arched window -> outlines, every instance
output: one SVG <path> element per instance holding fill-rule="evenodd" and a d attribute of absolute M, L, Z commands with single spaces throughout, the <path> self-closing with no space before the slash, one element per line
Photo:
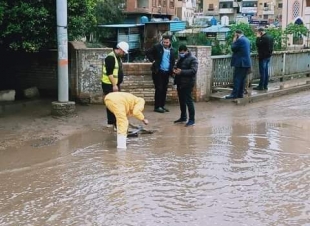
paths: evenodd
<path fill-rule="evenodd" d="M 300 5 L 299 1 L 296 0 L 293 4 L 292 11 L 293 9 L 292 14 L 293 18 L 291 19 L 294 19 L 299 16 L 300 12 Z"/>
<path fill-rule="evenodd" d="M 293 34 L 293 44 L 298 45 L 302 45 L 303 43 L 303 36 L 299 34 Z M 297 18 L 294 23 L 295 24 L 299 25 L 303 25 L 303 22 L 301 18 Z"/>

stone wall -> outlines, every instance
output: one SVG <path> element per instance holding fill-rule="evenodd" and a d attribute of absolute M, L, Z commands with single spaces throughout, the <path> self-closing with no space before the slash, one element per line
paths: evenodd
<path fill-rule="evenodd" d="M 90 103 L 102 103 L 101 77 L 103 61 L 106 56 L 112 49 L 88 49 L 72 49 L 73 53 L 70 55 L 75 58 L 71 60 L 71 64 L 76 64 L 76 66 L 72 65 L 69 67 L 73 68 L 70 73 L 71 81 L 71 87 L 76 87 L 73 92 L 76 97 L 83 96 L 90 96 Z M 123 63 L 124 71 L 124 81 L 122 85 L 122 91 L 130 92 L 140 97 L 143 97 L 148 103 L 152 103 L 154 100 L 154 87 L 151 76 L 151 63 Z M 194 91 L 194 99 L 197 101 L 203 101 L 208 100 L 211 90 L 211 70 L 212 72 L 211 48 L 203 46 L 190 46 L 190 49 L 194 55 L 198 58 L 199 66 L 196 85 Z M 167 102 L 175 102 L 178 100 L 176 91 L 173 85 L 173 80 L 171 77 L 167 95 Z"/>
<path fill-rule="evenodd" d="M 57 50 L 51 50 L 37 53 L 0 53 L 3 60 L 0 66 L 1 71 L 0 76 L 0 90 L 6 90 L 11 89 L 16 91 L 17 99 L 23 98 L 23 90 L 32 87 L 37 87 L 42 97 L 48 96 L 57 99 L 58 82 L 57 69 Z M 107 48 L 88 49 L 82 42 L 69 42 L 69 82 L 70 100 L 75 101 L 81 96 L 89 98 L 91 103 L 102 103 L 102 92 L 101 85 L 102 67 L 105 57 L 113 49 Z M 121 90 L 129 92 L 144 98 L 149 103 L 154 102 L 154 86 L 151 78 L 150 63 L 124 63 L 124 71 L 125 75 Z M 194 92 L 194 97 L 196 101 L 202 101 L 207 100 L 210 93 L 211 67 L 211 47 L 192 46 L 190 49 L 194 55 L 198 57 L 199 67 L 196 86 Z M 169 85 L 167 97 L 167 102 L 177 102 L 177 94 L 171 79 Z"/>
<path fill-rule="evenodd" d="M 0 55 L 1 59 L 0 68 L 1 72 L 0 73 L 0 90 L 4 90 L 13 89 L 16 91 L 16 99 L 23 99 L 23 90 L 32 87 L 37 87 L 42 95 L 43 96 L 57 96 L 57 51 L 53 50 L 48 50 L 50 51 L 45 51 L 33 53 L 13 52 L 1 52 Z"/>

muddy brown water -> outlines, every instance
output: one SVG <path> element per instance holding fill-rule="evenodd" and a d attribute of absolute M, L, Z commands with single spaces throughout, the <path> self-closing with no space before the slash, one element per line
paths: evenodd
<path fill-rule="evenodd" d="M 255 225 L 310 225 L 310 96 L 298 95 L 284 101 L 270 102 L 242 107 L 232 106 L 225 111 L 202 120 L 193 129 L 169 123 L 163 123 L 159 131 L 152 135 L 143 135 L 128 140 L 128 151 L 119 151 L 114 148 L 116 139 L 114 134 L 104 134 L 98 131 L 75 135 L 55 143 L 50 144 L 48 140 L 36 140 L 27 142 L 22 149 L 13 149 L 0 151 L 0 225 L 102 225 L 151 226 L 226 225 L 230 226 Z"/>

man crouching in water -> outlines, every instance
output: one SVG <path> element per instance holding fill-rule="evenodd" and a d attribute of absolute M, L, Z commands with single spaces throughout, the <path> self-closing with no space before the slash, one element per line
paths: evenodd
<path fill-rule="evenodd" d="M 148 120 L 144 118 L 143 112 L 145 104 L 145 100 L 130 93 L 122 92 L 112 92 L 107 94 L 104 99 L 106 107 L 114 114 L 116 118 L 117 130 L 117 148 L 126 149 L 127 147 L 126 143 L 127 139 L 127 133 L 129 124 L 128 119 L 129 115 L 135 117 L 140 120 L 146 125 L 148 124 Z"/>

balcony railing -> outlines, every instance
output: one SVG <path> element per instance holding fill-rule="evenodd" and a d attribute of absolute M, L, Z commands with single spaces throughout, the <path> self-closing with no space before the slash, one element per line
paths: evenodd
<path fill-rule="evenodd" d="M 274 15 L 275 11 L 274 13 L 274 10 L 263 10 L 262 13 L 264 15 Z"/>
<path fill-rule="evenodd" d="M 234 13 L 234 9 L 230 8 L 220 8 L 219 10 L 219 14 L 233 14 Z"/>

